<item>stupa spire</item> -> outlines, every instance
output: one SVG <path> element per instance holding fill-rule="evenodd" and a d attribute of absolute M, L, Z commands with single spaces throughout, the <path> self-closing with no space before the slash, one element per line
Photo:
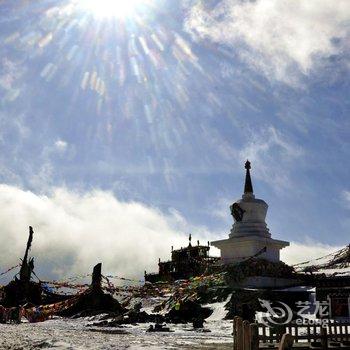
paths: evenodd
<path fill-rule="evenodd" d="M 253 191 L 253 188 L 250 174 L 251 164 L 248 159 L 245 164 L 246 174 L 244 190 L 245 195 L 246 194 L 251 193 L 252 195 Z"/>

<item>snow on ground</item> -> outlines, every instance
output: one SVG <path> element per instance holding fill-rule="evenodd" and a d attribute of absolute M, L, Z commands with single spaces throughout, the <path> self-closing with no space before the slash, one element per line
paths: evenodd
<path fill-rule="evenodd" d="M 8 325 L 0 324 L 0 349 L 19 350 L 46 349 L 68 350 L 69 349 L 85 350 L 96 349 L 157 349 L 213 349 L 224 350 L 232 348 L 232 323 L 229 321 L 221 320 L 217 321 L 211 320 L 205 324 L 205 328 L 212 332 L 206 332 L 194 331 L 191 324 L 183 325 L 168 325 L 175 332 L 169 333 L 146 333 L 149 324 L 144 324 L 114 328 L 89 327 L 89 320 L 77 320 L 56 318 L 42 323 L 31 324 L 29 323 L 23 323 L 19 325 Z"/>
<path fill-rule="evenodd" d="M 226 304 L 230 301 L 232 294 L 230 294 L 225 301 L 221 302 L 214 303 L 205 305 L 202 306 L 204 307 L 208 307 L 213 310 L 213 312 L 206 320 L 206 322 L 210 322 L 223 320 L 227 314 L 228 312 L 225 308 Z"/>
<path fill-rule="evenodd" d="M 325 269 L 321 269 L 315 272 L 317 274 L 324 274 L 327 276 L 350 276 L 350 264 L 348 267 L 344 267 L 328 269 L 324 268 Z"/>

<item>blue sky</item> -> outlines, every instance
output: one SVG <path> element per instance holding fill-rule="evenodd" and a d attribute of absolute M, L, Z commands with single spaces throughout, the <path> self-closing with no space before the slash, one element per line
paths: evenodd
<path fill-rule="evenodd" d="M 27 191 L 41 198 L 52 198 L 57 187 L 84 197 L 95 190 L 110 193 L 121 203 L 136 203 L 155 210 L 165 216 L 180 219 L 183 234 L 193 230 L 200 239 L 225 237 L 232 223 L 228 206 L 243 193 L 244 162 L 248 157 L 252 164 L 252 176 L 256 196 L 270 204 L 267 222 L 274 237 L 307 244 L 322 243 L 329 246 L 342 246 L 349 243 L 350 182 L 349 57 L 350 7 L 347 1 L 316 0 L 307 2 L 286 0 L 230 1 L 205 1 L 139 0 L 125 16 L 101 16 L 85 1 L 4 1 L 0 1 L 0 89 L 1 93 L 0 108 L 0 181 L 13 190 Z M 19 214 L 11 213 L 13 219 Z"/>

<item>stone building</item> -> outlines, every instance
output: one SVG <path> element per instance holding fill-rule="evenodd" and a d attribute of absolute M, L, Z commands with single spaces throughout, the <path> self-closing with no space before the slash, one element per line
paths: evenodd
<path fill-rule="evenodd" d="M 197 245 L 192 245 L 191 241 L 192 239 L 191 234 L 189 237 L 189 243 L 187 247 L 182 247 L 176 250 L 172 248 L 171 255 L 171 260 L 163 262 L 159 259 L 158 267 L 159 269 L 158 273 L 145 273 L 145 280 L 152 283 L 159 282 L 169 282 L 181 279 L 188 279 L 188 278 L 201 275 L 209 270 L 218 262 L 219 258 L 209 256 L 210 246 L 208 241 L 208 245 L 200 245 L 199 241 L 197 241 Z"/>

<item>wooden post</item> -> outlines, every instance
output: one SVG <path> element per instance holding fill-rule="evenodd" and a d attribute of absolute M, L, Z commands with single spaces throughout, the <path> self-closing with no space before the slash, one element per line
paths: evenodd
<path fill-rule="evenodd" d="M 32 244 L 33 238 L 33 233 L 34 233 L 33 229 L 30 225 L 29 228 L 29 235 L 26 247 L 25 254 L 22 261 L 20 272 L 20 281 L 25 284 L 29 284 L 34 266 L 33 259 L 30 259 L 29 264 L 28 261 L 28 254 Z"/>
<path fill-rule="evenodd" d="M 92 275 L 92 283 L 91 285 L 93 290 L 95 291 L 99 291 L 101 290 L 102 274 L 102 263 L 99 263 L 94 267 Z"/>
<path fill-rule="evenodd" d="M 252 325 L 251 323 L 251 350 L 259 350 L 259 327 L 257 323 L 253 323 Z"/>
<path fill-rule="evenodd" d="M 251 350 L 251 329 L 250 322 L 246 320 L 244 321 L 243 322 L 243 349 L 246 350 Z"/>
<path fill-rule="evenodd" d="M 235 316 L 233 319 L 233 349 L 236 350 L 237 350 L 237 320 L 238 316 Z"/>
<path fill-rule="evenodd" d="M 321 328 L 321 338 L 322 348 L 323 350 L 327 350 L 328 348 L 328 343 L 327 328 L 327 324 L 325 327 L 322 323 Z"/>
<path fill-rule="evenodd" d="M 278 350 L 288 350 L 292 349 L 294 340 L 294 338 L 291 334 L 285 333 L 283 335 L 279 344 Z"/>
<path fill-rule="evenodd" d="M 234 350 L 243 350 L 243 321 L 241 317 L 237 316 L 235 316 L 234 319 L 234 343 Z"/>

